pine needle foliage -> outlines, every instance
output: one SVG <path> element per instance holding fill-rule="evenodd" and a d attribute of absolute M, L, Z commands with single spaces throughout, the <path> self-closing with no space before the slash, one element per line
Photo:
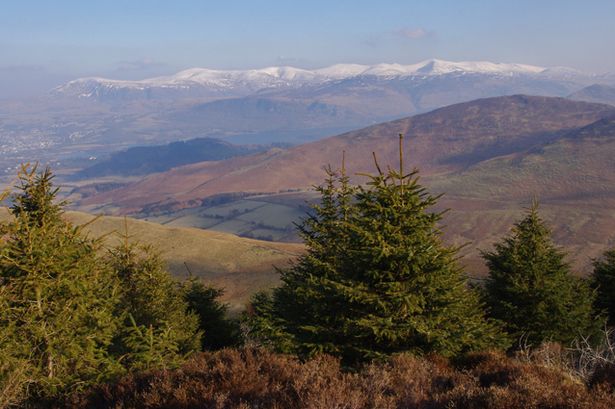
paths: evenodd
<path fill-rule="evenodd" d="M 23 165 L 19 174 L 19 182 L 10 210 L 14 218 L 2 226 L 4 236 L 0 245 L 0 359 L 4 362 L 18 362 L 16 369 L 28 368 L 23 385 L 28 386 L 30 396 L 51 396 L 74 390 L 106 378 L 116 370 L 115 361 L 106 353 L 119 323 L 114 316 L 117 305 L 117 282 L 110 271 L 98 258 L 99 243 L 88 238 L 82 231 L 62 218 L 63 203 L 56 203 L 57 189 L 53 185 L 53 175 L 49 169 L 38 172 L 36 166 Z M 1 383 L 14 376 L 14 372 L 4 374 Z"/>
<path fill-rule="evenodd" d="M 130 369 L 147 369 L 155 367 L 173 367 L 181 363 L 187 355 L 200 349 L 201 334 L 198 329 L 198 317 L 188 310 L 188 305 L 184 298 L 181 284 L 175 281 L 166 269 L 160 254 L 151 247 L 130 241 L 127 230 L 122 237 L 122 244 L 110 250 L 107 261 L 119 279 L 120 287 L 118 313 L 123 322 L 122 330 L 114 345 L 114 353 L 119 356 L 124 366 Z"/>
<path fill-rule="evenodd" d="M 550 229 L 538 214 L 538 206 L 535 201 L 523 219 L 515 223 L 510 234 L 494 246 L 494 250 L 482 254 L 489 269 L 489 276 L 486 285 L 487 302 L 492 317 L 503 322 L 506 330 L 513 339 L 520 340 L 530 345 L 537 345 L 546 341 L 559 342 L 568 344 L 578 337 L 591 335 L 595 329 L 595 321 L 592 315 L 592 303 L 594 295 L 585 281 L 572 275 L 569 264 L 565 261 L 566 254 L 553 244 Z"/>
<path fill-rule="evenodd" d="M 601 258 L 594 261 L 593 265 L 594 269 L 591 278 L 591 283 L 593 288 L 596 292 L 595 308 L 597 313 L 606 313 L 608 317 L 608 325 L 612 327 L 615 326 L 615 248 L 605 252 Z"/>
<path fill-rule="evenodd" d="M 497 324 L 485 318 L 478 294 L 468 287 L 467 280 L 457 263 L 457 249 L 443 245 L 438 224 L 443 214 L 431 211 L 438 198 L 429 194 L 419 183 L 418 170 L 404 173 L 400 142 L 400 169 L 383 172 L 375 160 L 378 173 L 365 175 L 369 181 L 363 186 L 351 186 L 343 165 L 340 174 L 328 169 L 325 184 L 317 189 L 321 196 L 321 203 L 313 208 L 313 213 L 298 226 L 308 252 L 291 267 L 281 271 L 282 286 L 274 290 L 268 306 L 265 298 L 255 308 L 267 312 L 274 320 L 257 319 L 257 325 L 277 334 L 284 347 L 305 356 L 325 352 L 340 356 L 347 363 L 352 364 L 404 351 L 420 354 L 434 352 L 450 356 L 468 351 L 505 346 L 507 341 L 501 337 Z"/>
<path fill-rule="evenodd" d="M 226 347 L 237 346 L 241 343 L 241 339 L 239 321 L 228 317 L 228 305 L 219 301 L 219 298 L 224 294 L 224 290 L 211 286 L 207 285 L 197 278 L 191 277 L 182 285 L 184 297 L 187 303 L 189 311 L 193 313 L 198 317 L 199 329 L 204 335 L 201 341 L 201 350 L 218 350 Z"/>

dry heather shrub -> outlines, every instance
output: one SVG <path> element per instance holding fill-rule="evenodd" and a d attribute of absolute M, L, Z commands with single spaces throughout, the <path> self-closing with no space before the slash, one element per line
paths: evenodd
<path fill-rule="evenodd" d="M 550 368 L 512 359 L 496 353 L 478 353 L 469 355 L 461 363 L 460 369 L 469 371 L 478 384 L 465 390 L 453 390 L 451 394 L 451 401 L 456 402 L 454 407 L 473 408 L 495 408 L 499 409 L 542 408 L 547 409 L 582 408 L 605 409 L 615 407 L 615 397 L 603 391 L 589 390 L 584 384 L 574 380 L 567 373 L 556 368 Z"/>
<path fill-rule="evenodd" d="M 340 371 L 339 361 L 330 357 L 321 357 L 303 364 L 291 357 L 254 349 L 235 350 L 227 349 L 219 352 L 202 354 L 175 371 L 155 371 L 126 377 L 113 385 L 106 385 L 95 388 L 87 395 L 74 397 L 69 406 L 95 408 L 213 408 L 221 409 L 232 408 L 343 408 L 359 407 L 347 405 L 355 399 L 352 391 L 347 390 L 345 380 L 347 376 Z M 337 405 L 340 400 L 344 405 Z"/>
<path fill-rule="evenodd" d="M 523 362 L 530 363 L 545 367 L 558 369 L 562 372 L 567 373 L 570 377 L 578 382 L 582 382 L 592 387 L 599 385 L 603 388 L 610 388 L 615 391 L 615 329 L 605 329 L 599 340 L 592 342 L 586 338 L 578 338 L 571 347 L 566 348 L 557 343 L 544 343 L 536 348 L 522 347 L 515 357 Z"/>
<path fill-rule="evenodd" d="M 607 363 L 597 368 L 592 375 L 592 377 L 590 380 L 590 384 L 593 388 L 598 389 L 606 393 L 615 394 L 615 363 Z"/>
<path fill-rule="evenodd" d="M 422 358 L 406 354 L 401 354 L 391 358 L 389 362 L 372 364 L 361 371 L 356 378 L 358 388 L 365 396 L 366 408 L 432 408 L 435 403 L 439 402 L 441 397 L 446 396 L 456 385 L 468 382 L 467 375 L 454 370 L 446 359 L 435 355 Z"/>
<path fill-rule="evenodd" d="M 406 355 L 395 356 L 386 362 L 372 364 L 357 372 L 343 372 L 337 359 L 325 355 L 303 363 L 294 358 L 256 349 L 227 350 L 199 355 L 178 370 L 149 372 L 125 377 L 116 383 L 96 387 L 86 394 L 75 396 L 67 406 L 74 408 L 191 408 L 240 409 L 257 408 L 288 409 L 384 409 L 405 408 L 428 409 L 445 408 L 490 409 L 520 409 L 532 408 L 551 409 L 578 408 L 605 409 L 615 407 L 615 394 L 603 383 L 592 389 L 574 380 L 563 371 L 509 358 L 499 353 L 475 353 L 453 363 L 441 357 L 431 356 L 423 358 Z"/>

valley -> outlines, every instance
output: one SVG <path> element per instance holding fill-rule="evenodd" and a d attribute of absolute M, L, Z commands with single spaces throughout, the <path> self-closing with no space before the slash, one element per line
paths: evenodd
<path fill-rule="evenodd" d="M 445 220 L 444 238 L 447 243 L 465 246 L 463 264 L 477 276 L 484 274 L 485 268 L 479 254 L 508 231 L 516 217 L 537 197 L 547 220 L 553 227 L 555 240 L 571 252 L 570 260 L 579 274 L 588 272 L 595 257 L 615 240 L 612 234 L 615 218 L 612 208 L 615 198 L 612 155 L 615 151 L 615 108 L 608 105 L 572 101 L 564 98 L 519 96 L 477 100 L 450 106 L 427 113 L 370 127 L 284 150 L 279 149 L 217 162 L 202 162 L 147 176 L 139 181 L 77 200 L 78 206 L 89 211 L 131 215 L 170 225 L 193 226 L 275 241 L 298 241 L 293 225 L 317 198 L 310 188 L 323 182 L 325 165 L 339 166 L 344 151 L 346 168 L 354 183 L 362 183 L 361 173 L 375 172 L 371 152 L 376 153 L 381 166 L 397 166 L 396 135 L 402 133 L 406 136 L 404 146 L 409 164 L 418 168 L 425 184 L 431 192 L 445 194 L 436 210 L 450 209 Z"/>
<path fill-rule="evenodd" d="M 576 70 L 481 61 L 455 62 L 433 59 L 409 65 L 393 64 L 338 64 L 320 69 L 308 70 L 284 66 L 250 70 L 213 70 L 201 68 L 188 69 L 173 75 L 136 81 L 120 81 L 96 77 L 76 79 L 35 98 L 0 99 L 0 172 L 10 176 L 19 162 L 36 160 L 72 171 L 93 165 L 114 153 L 132 147 L 157 145 L 199 138 L 215 138 L 238 144 L 300 144 L 383 122 L 474 99 L 515 94 L 592 98 L 591 84 L 615 85 L 613 76 L 586 74 Z"/>
<path fill-rule="evenodd" d="M 365 180 L 356 174 L 374 171 L 372 151 L 383 166 L 397 166 L 396 136 L 403 132 L 409 164 L 420 169 L 422 179 L 431 192 L 445 194 L 436 210 L 450 209 L 445 220 L 444 241 L 462 246 L 463 262 L 478 277 L 486 271 L 479 254 L 508 230 L 512 221 L 534 197 L 538 198 L 559 243 L 571 251 L 571 262 L 580 274 L 588 271 L 592 259 L 614 240 L 608 228 L 615 225 L 610 207 L 614 198 L 611 155 L 614 151 L 612 78 L 563 69 L 510 64 L 431 60 L 412 65 L 381 64 L 372 66 L 342 64 L 318 70 L 304 70 L 285 67 L 241 71 L 187 70 L 175 75 L 140 81 L 113 81 L 100 78 L 77 79 L 32 102 L 1 101 L 0 108 L 0 166 L 5 184 L 11 183 L 18 163 L 36 160 L 53 167 L 74 209 L 95 214 L 127 215 L 173 228 L 195 228 L 232 234 L 272 242 L 299 243 L 295 225 L 318 199 L 312 188 L 322 182 L 324 166 L 340 167 L 342 153 L 354 184 Z"/>

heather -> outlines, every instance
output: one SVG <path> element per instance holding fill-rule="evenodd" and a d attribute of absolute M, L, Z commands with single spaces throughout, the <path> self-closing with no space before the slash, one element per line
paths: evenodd
<path fill-rule="evenodd" d="M 385 361 L 369 364 L 356 371 L 344 371 L 338 359 L 323 354 L 304 362 L 287 355 L 274 354 L 263 349 L 243 349 L 230 349 L 195 356 L 177 370 L 156 370 L 127 376 L 114 383 L 96 386 L 86 393 L 73 396 L 65 405 L 70 408 L 279 408 L 345 408 L 349 409 L 386 408 L 491 408 L 495 409 L 548 408 L 612 408 L 615 403 L 614 384 L 598 373 L 588 386 L 579 379 L 560 369 L 508 357 L 500 352 L 481 352 L 468 354 L 454 361 L 435 355 L 420 357 L 401 353 Z"/>

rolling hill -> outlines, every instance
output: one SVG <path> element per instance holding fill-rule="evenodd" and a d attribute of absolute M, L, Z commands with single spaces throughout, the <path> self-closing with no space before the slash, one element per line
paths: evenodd
<path fill-rule="evenodd" d="M 577 100 L 590 102 L 610 104 L 615 106 L 615 87 L 601 84 L 594 84 L 577 91 L 570 95 L 569 98 Z"/>
<path fill-rule="evenodd" d="M 525 150 L 557 140 L 572 130 L 586 126 L 602 118 L 615 114 L 615 108 L 604 105 L 573 101 L 562 98 L 518 96 L 482 99 L 443 108 L 428 113 L 381 124 L 285 150 L 278 149 L 259 154 L 218 162 L 206 162 L 177 168 L 161 174 L 148 177 L 139 182 L 86 199 L 81 205 L 89 205 L 109 203 L 121 212 L 136 212 L 145 207 L 188 204 L 213 195 L 235 192 L 278 192 L 296 189 L 307 189 L 323 180 L 323 166 L 340 164 L 343 151 L 346 157 L 346 165 L 350 173 L 371 172 L 374 168 L 370 153 L 376 152 L 381 163 L 395 164 L 398 156 L 396 138 L 399 133 L 406 135 L 404 147 L 413 165 L 418 167 L 424 176 L 456 173 L 489 159 Z"/>
<path fill-rule="evenodd" d="M 103 160 L 78 172 L 75 176 L 79 178 L 88 178 L 113 175 L 133 176 L 165 171 L 178 166 L 199 162 L 226 159 L 237 156 L 242 156 L 265 150 L 263 146 L 246 146 L 234 145 L 227 142 L 211 138 L 198 138 L 190 140 L 174 142 L 167 145 L 134 147 L 129 149 L 111 154 L 109 158 Z"/>
<path fill-rule="evenodd" d="M 278 275 L 273 266 L 283 267 L 303 251 L 303 246 L 295 244 L 269 242 L 242 238 L 229 234 L 187 227 L 168 227 L 145 221 L 127 218 L 128 234 L 143 243 L 150 244 L 160 250 L 163 258 L 167 261 L 169 271 L 178 277 L 183 278 L 189 274 L 188 268 L 193 275 L 204 278 L 205 282 L 225 289 L 224 299 L 235 310 L 242 308 L 250 295 L 259 290 L 268 288 L 278 282 Z M 86 213 L 70 211 L 66 213 L 66 218 L 77 225 L 87 224 L 86 231 L 94 237 L 105 236 L 105 245 L 112 246 L 119 244 L 119 237 L 112 232 L 125 232 L 124 218 L 104 216 L 98 218 Z M 8 220 L 10 216 L 5 208 L 0 208 L 0 221 Z"/>
<path fill-rule="evenodd" d="M 446 220 L 445 238 L 453 244 L 471 243 L 464 250 L 466 266 L 479 273 L 484 270 L 476 248 L 488 248 L 494 240 L 503 235 L 533 197 L 541 199 L 545 216 L 553 225 L 557 241 L 573 251 L 575 268 L 587 272 L 591 257 L 597 257 L 604 248 L 615 244 L 615 214 L 611 209 L 615 208 L 615 127 L 615 108 L 606 105 L 581 102 L 563 98 L 535 97 L 518 95 L 476 100 L 439 109 L 428 113 L 381 124 L 286 150 L 279 150 L 213 163 L 201 163 L 182 167 L 146 178 L 133 184 L 85 199 L 80 205 L 105 211 L 171 218 L 179 212 L 211 208 L 211 198 L 229 196 L 228 200 L 241 210 L 247 201 L 257 201 L 262 199 L 236 196 L 241 191 L 243 195 L 268 193 L 274 196 L 298 190 L 309 197 L 310 186 L 321 182 L 324 174 L 322 168 L 328 164 L 338 165 L 344 151 L 349 174 L 374 171 L 371 153 L 376 151 L 381 165 L 397 166 L 397 133 L 406 134 L 404 146 L 409 163 L 420 168 L 424 183 L 433 191 L 446 193 L 440 207 L 453 209 Z M 235 220 L 225 224 L 227 231 L 236 222 L 249 220 L 240 214 Z M 362 183 L 361 176 L 355 176 L 353 181 Z"/>

